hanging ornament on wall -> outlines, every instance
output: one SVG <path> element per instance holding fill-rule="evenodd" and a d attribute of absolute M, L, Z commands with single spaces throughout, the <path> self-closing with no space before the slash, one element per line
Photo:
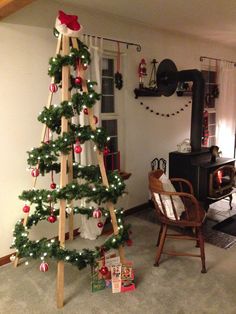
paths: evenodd
<path fill-rule="evenodd" d="M 143 78 L 143 77 L 147 75 L 146 63 L 145 59 L 141 59 L 141 60 L 139 64 L 138 70 L 139 82 L 139 88 L 143 88 L 144 87 Z"/>
<path fill-rule="evenodd" d="M 167 117 L 167 118 L 179 115 L 182 112 L 189 107 L 189 105 L 193 102 L 191 101 L 187 101 L 189 102 L 185 104 L 180 108 L 176 111 L 168 113 L 163 113 L 156 111 L 152 109 L 148 106 L 147 106 L 142 102 L 140 102 L 140 105 L 145 107 L 145 109 L 159 117 Z"/>
<path fill-rule="evenodd" d="M 117 53 L 117 72 L 115 74 L 115 87 L 120 90 L 121 88 L 122 90 L 123 85 L 123 81 L 122 74 L 120 72 L 120 46 L 118 41 L 117 43 L 117 48 L 118 46 Z"/>
<path fill-rule="evenodd" d="M 157 70 L 156 66 L 158 62 L 157 63 L 156 59 L 153 59 L 151 63 L 152 64 L 152 68 L 150 76 L 149 84 L 149 88 L 157 88 L 156 75 Z"/>

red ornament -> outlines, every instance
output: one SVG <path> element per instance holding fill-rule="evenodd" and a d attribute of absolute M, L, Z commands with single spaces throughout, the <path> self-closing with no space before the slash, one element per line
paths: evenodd
<path fill-rule="evenodd" d="M 83 112 L 84 112 L 85 115 L 88 115 L 88 108 L 84 108 Z"/>
<path fill-rule="evenodd" d="M 43 261 L 40 265 L 39 270 L 42 272 L 47 272 L 49 268 L 48 263 L 44 262 Z"/>
<path fill-rule="evenodd" d="M 40 172 L 39 173 L 39 169 L 36 168 L 31 171 L 31 175 L 34 177 L 38 177 Z"/>
<path fill-rule="evenodd" d="M 105 276 L 105 274 L 106 276 L 108 272 L 108 268 L 106 266 L 102 266 L 100 270 L 99 270 L 101 274 Z"/>
<path fill-rule="evenodd" d="M 98 123 L 98 119 L 97 116 L 94 116 L 94 123 L 97 124 Z"/>
<path fill-rule="evenodd" d="M 28 213 L 30 210 L 30 206 L 26 205 L 23 207 L 23 212 L 26 213 Z"/>
<path fill-rule="evenodd" d="M 103 152 L 104 156 L 108 155 L 110 152 L 110 151 L 107 146 L 105 147 L 104 148 Z"/>
<path fill-rule="evenodd" d="M 96 218 L 100 218 L 102 215 L 102 213 L 100 209 L 99 208 L 93 211 L 93 217 Z"/>
<path fill-rule="evenodd" d="M 50 187 L 51 189 L 55 189 L 56 187 L 56 183 L 52 182 L 50 185 Z"/>
<path fill-rule="evenodd" d="M 57 92 L 58 88 L 57 84 L 53 83 L 51 85 L 50 83 L 49 90 L 53 93 Z"/>
<path fill-rule="evenodd" d="M 101 222 L 98 222 L 97 226 L 99 227 L 97 228 L 101 228 L 105 225 Z"/>
<path fill-rule="evenodd" d="M 52 215 L 50 215 L 47 219 L 48 222 L 52 223 L 56 222 L 57 218 L 56 216 Z"/>
<path fill-rule="evenodd" d="M 75 84 L 77 85 L 81 85 L 82 81 L 82 78 L 80 77 L 76 77 L 75 80 Z"/>
<path fill-rule="evenodd" d="M 129 238 L 126 242 L 127 246 L 132 246 L 133 245 L 133 241 L 130 239 Z"/>
<path fill-rule="evenodd" d="M 80 25 L 77 21 L 78 17 L 75 15 L 68 15 L 63 12 L 64 11 L 59 11 L 59 15 L 58 18 L 62 24 L 66 25 L 69 29 L 76 31 L 80 30 L 81 26 Z"/>
<path fill-rule="evenodd" d="M 82 152 L 82 148 L 78 143 L 74 148 L 74 152 L 78 154 L 80 154 Z"/>

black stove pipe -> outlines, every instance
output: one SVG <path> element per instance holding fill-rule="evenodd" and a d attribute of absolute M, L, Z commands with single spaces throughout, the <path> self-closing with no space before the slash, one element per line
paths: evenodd
<path fill-rule="evenodd" d="M 166 77 L 167 81 L 171 82 L 175 81 L 182 82 L 193 82 L 192 91 L 192 104 L 191 125 L 191 129 L 190 138 L 192 150 L 194 152 L 201 151 L 202 127 L 203 118 L 204 102 L 204 79 L 201 72 L 195 68 L 191 70 L 186 70 L 175 72 L 170 72 L 166 73 Z"/>

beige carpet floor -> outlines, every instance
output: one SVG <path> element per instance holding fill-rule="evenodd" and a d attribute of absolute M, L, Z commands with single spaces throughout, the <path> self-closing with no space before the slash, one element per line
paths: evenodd
<path fill-rule="evenodd" d="M 207 274 L 201 274 L 200 259 L 184 257 L 162 257 L 160 267 L 153 267 L 154 258 L 156 249 L 155 245 L 159 226 L 155 224 L 130 215 L 127 219 L 132 225 L 132 232 L 133 246 L 126 248 L 126 255 L 128 259 L 133 261 L 135 266 L 136 291 L 119 294 L 114 294 L 108 289 L 94 293 L 91 292 L 90 277 L 90 272 L 88 268 L 81 271 L 70 265 L 65 266 L 65 305 L 63 309 L 57 311 L 55 299 L 56 275 L 56 263 L 49 260 L 49 271 L 45 273 L 38 271 L 40 261 L 31 261 L 28 266 L 22 265 L 15 270 L 12 265 L 1 266 L 0 271 L 0 314 L 9 314 L 37 314 L 51 313 L 108 314 L 112 313 L 183 314 L 203 313 L 220 314 L 236 314 L 236 246 L 226 250 L 206 243 Z M 188 241 L 181 242 L 172 240 L 167 243 L 172 248 L 187 249 L 191 251 L 198 250 Z M 91 247 L 95 245 L 94 241 L 83 240 L 78 238 L 67 245 L 71 247 Z"/>

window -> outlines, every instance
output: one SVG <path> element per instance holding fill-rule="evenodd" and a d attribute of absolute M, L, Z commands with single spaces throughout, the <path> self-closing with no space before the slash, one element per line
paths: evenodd
<path fill-rule="evenodd" d="M 201 66 L 202 70 L 201 69 L 205 83 L 204 106 L 207 117 L 208 123 L 207 127 L 207 131 L 205 134 L 207 134 L 208 140 L 204 139 L 204 134 L 203 135 L 203 146 L 210 146 L 215 145 L 216 141 L 216 115 L 215 102 L 218 95 L 217 73 L 216 68 L 216 61 L 208 63 L 209 60 L 205 60 L 206 63 L 202 62 Z M 206 126 L 207 125 L 203 125 L 203 130 Z"/>
<path fill-rule="evenodd" d="M 114 69 L 115 59 L 109 56 L 104 56 L 102 62 L 102 88 L 101 111 L 101 125 L 106 129 L 107 133 L 110 138 L 108 145 L 109 152 L 104 158 L 106 170 L 120 170 L 120 154 L 119 131 L 119 121 L 118 106 L 119 98 L 115 91 L 114 84 L 114 75 L 115 71 Z"/>

